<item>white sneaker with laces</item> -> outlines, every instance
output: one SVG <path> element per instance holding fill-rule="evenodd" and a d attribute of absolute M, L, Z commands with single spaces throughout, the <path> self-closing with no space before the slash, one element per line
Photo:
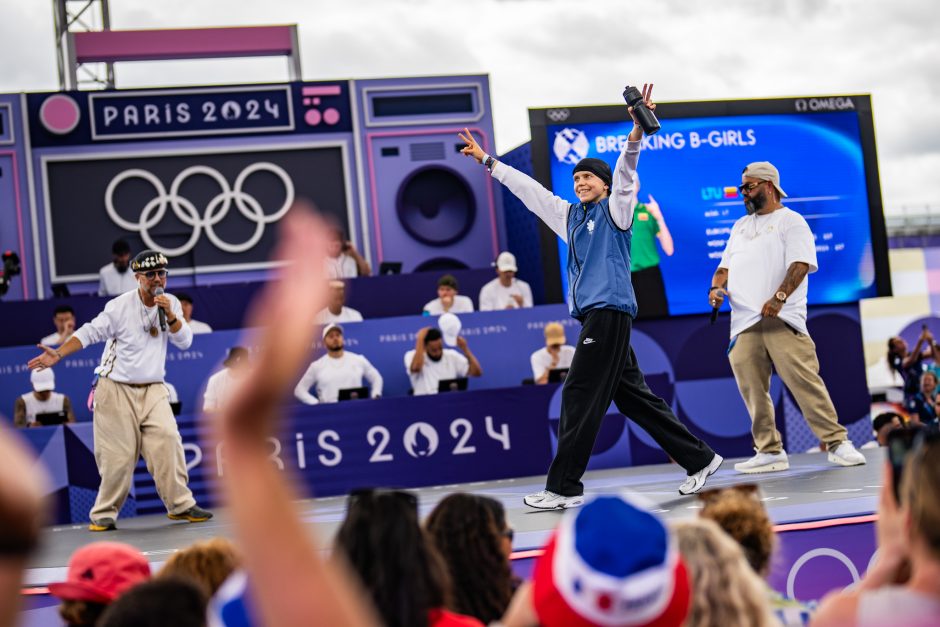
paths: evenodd
<path fill-rule="evenodd" d="M 850 466 L 863 465 L 867 463 L 866 459 L 854 446 L 850 440 L 845 440 L 834 449 L 828 452 L 828 461 L 843 466 Z"/>
<path fill-rule="evenodd" d="M 781 450 L 780 452 L 775 454 L 758 452 L 755 456 L 746 461 L 735 464 L 735 468 L 738 472 L 750 474 L 757 473 L 773 472 L 787 470 L 789 467 L 788 457 L 785 451 Z"/>
<path fill-rule="evenodd" d="M 524 503 L 533 508 L 550 510 L 551 509 L 564 509 L 581 506 L 584 502 L 584 496 L 563 496 L 547 490 L 538 492 L 524 497 Z"/>
<path fill-rule="evenodd" d="M 702 489 L 708 477 L 716 472 L 723 461 L 723 457 L 717 454 L 715 454 L 711 462 L 699 471 L 689 476 L 679 487 L 679 493 L 683 495 L 687 495 L 696 493 Z"/>

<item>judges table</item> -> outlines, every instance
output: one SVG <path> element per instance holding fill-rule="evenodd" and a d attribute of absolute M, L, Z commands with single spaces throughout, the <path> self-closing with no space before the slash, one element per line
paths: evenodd
<path fill-rule="evenodd" d="M 522 379 L 532 377 L 528 355 L 544 345 L 543 325 L 556 320 L 564 325 L 569 345 L 577 342 L 580 327 L 560 305 L 546 305 L 524 310 L 461 314 L 464 336 L 482 365 L 483 377 L 470 379 L 470 390 L 427 397 L 408 397 L 409 381 L 403 355 L 414 346 L 416 332 L 437 319 L 419 316 L 380 319 L 345 325 L 346 349 L 366 356 L 386 379 L 382 398 L 313 406 L 289 405 L 286 432 L 271 446 L 275 463 L 294 469 L 305 479 L 310 494 L 331 495 L 356 487 L 376 484 L 406 486 L 448 484 L 544 473 L 550 458 L 561 405 L 559 386 L 519 386 Z M 651 389 L 670 404 L 682 422 L 724 456 L 744 456 L 751 453 L 750 421 L 727 362 L 728 318 L 710 326 L 706 318 L 686 317 L 636 323 L 630 340 Z M 99 482 L 93 456 L 91 418 L 86 401 L 101 348 L 90 348 L 66 358 L 55 369 L 57 390 L 71 396 L 79 422 L 72 426 L 27 429 L 24 433 L 52 471 L 61 521 L 84 520 Z M 175 385 L 184 411 L 178 420 L 191 467 L 191 485 L 203 503 L 211 503 L 210 478 L 224 471 L 224 452 L 205 440 L 201 421 L 196 420 L 206 379 L 219 368 L 227 349 L 243 341 L 238 330 L 197 336 L 189 350 L 168 349 L 167 380 Z M 822 373 L 840 416 L 857 445 L 872 438 L 857 308 L 841 307 L 811 310 L 809 328 L 817 343 Z M 666 457 L 644 431 L 633 426 L 611 405 L 589 467 L 593 469 L 666 462 Z M 30 389 L 27 361 L 38 352 L 35 347 L 0 348 L 0 410 L 11 416 L 15 398 Z M 791 397 L 774 378 L 770 391 L 787 450 L 798 452 L 817 444 Z M 162 509 L 145 471 L 140 471 L 125 515 Z M 318 340 L 311 348 L 311 360 L 323 353 Z"/>

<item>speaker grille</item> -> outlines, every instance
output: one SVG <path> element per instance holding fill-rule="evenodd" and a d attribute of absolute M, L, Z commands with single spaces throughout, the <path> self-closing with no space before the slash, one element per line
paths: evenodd
<path fill-rule="evenodd" d="M 444 158 L 445 148 L 443 142 L 431 142 L 427 143 L 415 143 L 410 145 L 410 156 L 412 161 L 417 161 L 440 160 Z"/>

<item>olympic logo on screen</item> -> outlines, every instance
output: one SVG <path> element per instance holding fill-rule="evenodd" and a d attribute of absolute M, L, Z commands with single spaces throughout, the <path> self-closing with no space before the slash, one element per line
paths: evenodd
<path fill-rule="evenodd" d="M 203 165 L 190 166 L 179 173 L 173 181 L 168 192 L 161 180 L 151 172 L 137 168 L 125 170 L 112 179 L 105 192 L 105 208 L 112 221 L 125 230 L 139 233 L 143 241 L 149 248 L 162 250 L 167 257 L 184 255 L 195 247 L 203 231 L 211 242 L 220 250 L 230 253 L 241 253 L 254 247 L 264 234 L 266 225 L 280 220 L 293 204 L 295 193 L 293 181 L 284 169 L 270 162 L 257 162 L 246 167 L 238 174 L 233 187 L 217 169 Z M 137 222 L 128 221 L 119 215 L 114 205 L 114 192 L 123 182 L 135 178 L 142 179 L 154 187 L 156 194 L 144 207 Z M 253 196 L 242 189 L 246 181 L 252 174 L 262 171 L 270 172 L 280 179 L 284 187 L 285 197 L 282 205 L 271 214 L 266 214 L 259 201 Z M 189 238 L 182 246 L 170 249 L 158 245 L 149 233 L 164 217 L 169 206 L 176 218 L 193 229 Z M 201 214 L 193 203 L 179 193 L 181 186 L 190 176 L 207 176 L 217 183 L 221 191 L 209 201 Z M 215 232 L 215 226 L 225 219 L 234 203 L 239 213 L 255 225 L 253 233 L 245 242 L 231 243 L 224 240 Z"/>

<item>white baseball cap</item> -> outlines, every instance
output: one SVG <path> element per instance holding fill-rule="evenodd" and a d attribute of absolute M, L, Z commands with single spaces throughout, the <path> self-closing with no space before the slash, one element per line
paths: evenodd
<path fill-rule="evenodd" d="M 458 337 L 462 328 L 462 324 L 459 318 L 454 313 L 443 313 L 438 319 L 438 326 L 443 336 L 444 343 L 449 346 L 456 346 Z"/>
<path fill-rule="evenodd" d="M 501 252 L 497 258 L 496 263 L 497 270 L 501 272 L 508 271 L 517 272 L 516 258 L 511 252 Z"/>
<path fill-rule="evenodd" d="M 55 375 L 51 368 L 44 368 L 40 370 L 33 370 L 30 376 L 30 379 L 33 389 L 38 392 L 55 390 Z"/>
<path fill-rule="evenodd" d="M 343 330 L 342 326 L 336 323 L 329 323 L 323 327 L 322 334 L 322 339 L 326 339 L 325 338 L 329 332 L 335 329 L 339 331 L 343 335 Z"/>

